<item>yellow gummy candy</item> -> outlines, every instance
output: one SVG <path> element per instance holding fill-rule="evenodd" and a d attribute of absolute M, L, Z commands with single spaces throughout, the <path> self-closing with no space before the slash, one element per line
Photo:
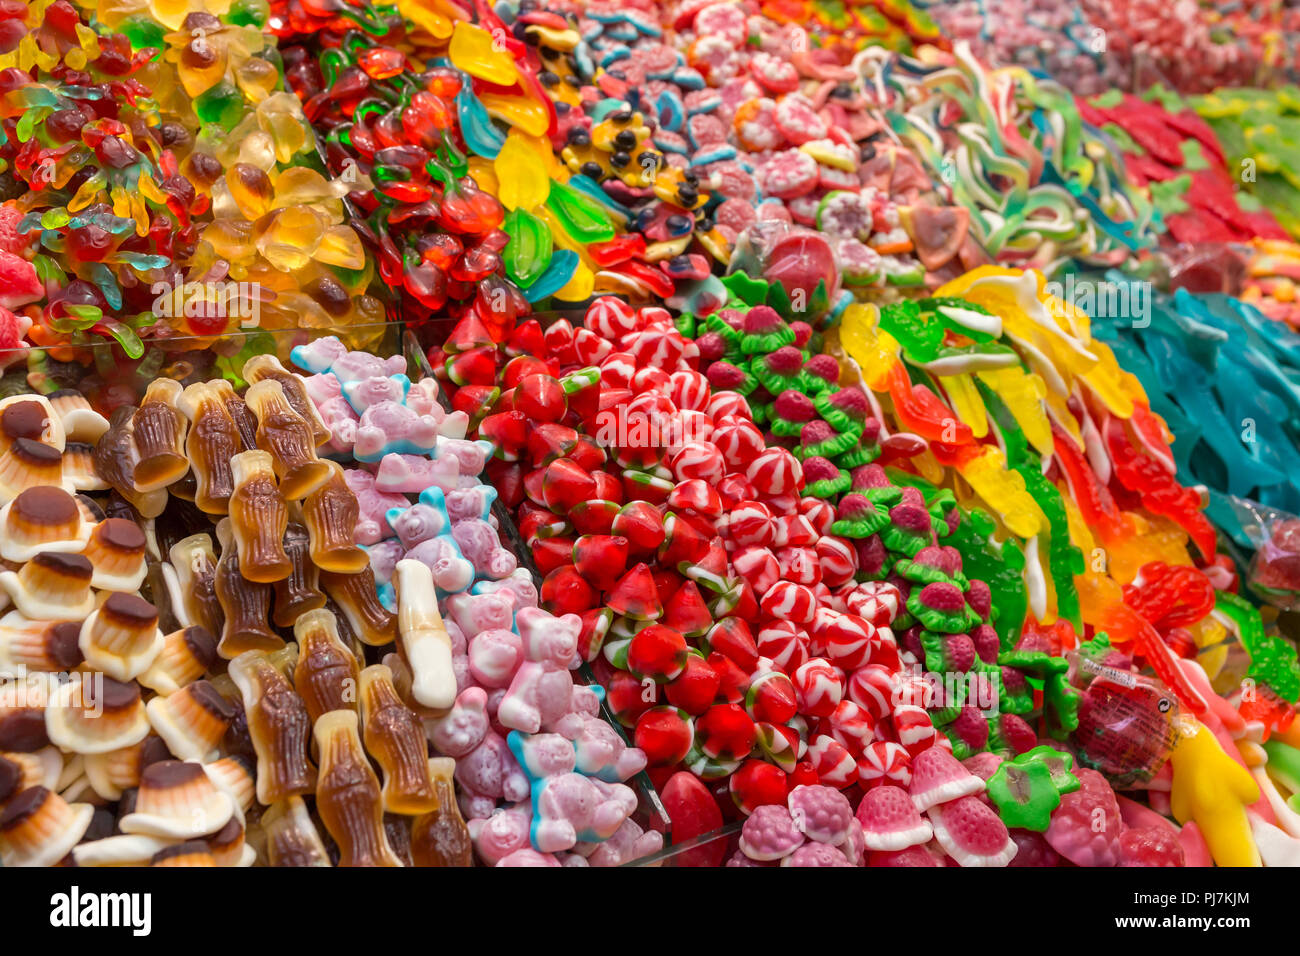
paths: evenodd
<path fill-rule="evenodd" d="M 865 383 L 873 392 L 887 392 L 891 371 L 900 361 L 901 345 L 891 334 L 878 328 L 878 311 L 874 305 L 856 303 L 847 307 L 841 321 L 840 330 L 840 339 L 846 353 L 858 363 Z"/>
<path fill-rule="evenodd" d="M 453 20 L 441 10 L 436 0 L 398 0 L 398 8 L 405 18 L 411 21 L 438 40 L 444 40 L 451 36 L 453 31 Z"/>
<path fill-rule="evenodd" d="M 974 438 L 984 438 L 988 433 L 988 420 L 985 406 L 970 374 L 964 373 L 957 375 L 938 377 L 938 382 L 945 391 L 951 406 L 961 421 L 970 427 Z"/>
<path fill-rule="evenodd" d="M 1198 721 L 1195 733 L 1182 737 L 1174 749 L 1171 759 L 1173 774 L 1170 798 L 1172 812 L 1180 824 L 1194 819 L 1203 834 L 1217 866 L 1261 866 L 1261 860 L 1253 839 L 1246 808 L 1260 799 L 1260 789 L 1250 773 L 1225 752 L 1211 731 Z"/>
<path fill-rule="evenodd" d="M 477 156 L 472 155 L 468 157 L 468 165 L 469 175 L 474 181 L 480 190 L 496 195 L 499 195 L 499 183 L 496 177 L 496 171 L 492 160 Z"/>
<path fill-rule="evenodd" d="M 512 86 L 518 82 L 518 73 L 513 59 L 505 50 L 503 45 L 490 32 L 462 20 L 454 25 L 449 46 L 449 55 L 453 65 L 475 77 L 500 86 Z"/>
<path fill-rule="evenodd" d="M 1054 449 L 1050 423 L 1044 409 L 1043 401 L 1047 390 L 1040 376 L 1017 367 L 978 372 L 979 380 L 996 393 L 1024 433 L 1031 446 L 1043 456 L 1050 455 Z"/>
<path fill-rule="evenodd" d="M 518 209 L 531 210 L 545 202 L 549 194 L 550 181 L 533 145 L 517 131 L 511 131 L 494 162 L 494 169 L 500 190 L 498 197 L 503 205 L 510 210 Z"/>
<path fill-rule="evenodd" d="M 1081 376 L 1113 414 L 1126 419 L 1132 417 L 1134 400 L 1146 401 L 1146 395 L 1134 377 L 1121 369 L 1109 347 L 1099 342 L 1095 342 L 1090 346 L 1099 359 L 1097 366 Z"/>
<path fill-rule="evenodd" d="M 1002 452 L 993 446 L 983 446 L 980 453 L 962 466 L 962 475 L 992 510 L 998 513 L 1009 530 L 1021 537 L 1030 538 L 1047 528 L 1046 517 L 1032 496 L 1027 492 L 1024 480 L 1020 474 L 1007 470 Z"/>
<path fill-rule="evenodd" d="M 526 96 L 484 92 L 479 98 L 489 115 L 521 130 L 531 136 L 540 137 L 545 135 L 549 127 L 549 115 L 547 109 L 535 100 Z"/>
<path fill-rule="evenodd" d="M 580 262 L 574 274 L 566 285 L 554 294 L 555 298 L 562 301 L 575 302 L 582 302 L 589 298 L 593 293 L 595 285 L 595 275 L 585 264 Z"/>

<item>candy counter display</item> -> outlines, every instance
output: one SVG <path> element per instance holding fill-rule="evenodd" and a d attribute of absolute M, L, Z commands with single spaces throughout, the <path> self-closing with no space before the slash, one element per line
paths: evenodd
<path fill-rule="evenodd" d="M 1200 64 L 1176 54 L 1167 10 L 1140 5 L 692 0 L 614 4 L 577 0 L 103 4 L 16 0 L 0 13 L 0 866 L 1276 866 L 1300 864 L 1300 628 L 1300 420 L 1288 137 L 1290 8 L 1253 4 L 1248 16 L 1185 3 Z"/>

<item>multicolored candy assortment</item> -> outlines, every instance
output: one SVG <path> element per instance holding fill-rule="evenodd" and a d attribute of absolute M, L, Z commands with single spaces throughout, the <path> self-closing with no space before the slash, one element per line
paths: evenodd
<path fill-rule="evenodd" d="M 1294 10 L 1272 2 L 1226 12 L 1209 4 L 768 0 L 562 0 L 113 4 L 89 0 L 0 2 L 0 676 L 0 864 L 10 865 L 765 866 L 1287 866 L 1300 858 L 1300 633 L 1300 356 L 1293 86 Z"/>

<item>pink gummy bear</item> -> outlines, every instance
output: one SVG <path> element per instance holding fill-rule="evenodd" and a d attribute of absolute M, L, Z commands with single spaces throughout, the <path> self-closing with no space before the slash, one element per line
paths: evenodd
<path fill-rule="evenodd" d="M 408 451 L 417 450 L 423 452 L 431 451 L 437 444 L 439 421 L 430 415 L 418 415 L 406 407 L 390 401 L 382 401 L 367 408 L 361 416 L 357 431 L 354 453 L 359 460 L 378 460 L 397 444 Z"/>
<path fill-rule="evenodd" d="M 355 445 L 357 429 L 360 419 L 347 401 L 339 395 L 318 403 L 317 408 L 323 422 L 330 431 L 331 436 L 327 446 L 330 450 L 342 453 L 350 453 Z"/>
<path fill-rule="evenodd" d="M 474 565 L 462 557 L 453 539 L 447 536 L 439 536 L 421 542 L 408 551 L 406 557 L 421 562 L 431 569 L 436 587 L 447 593 L 457 593 L 465 590 L 474 582 Z"/>
<path fill-rule="evenodd" d="M 460 548 L 462 555 L 474 565 L 477 576 L 496 580 L 509 576 L 517 569 L 517 560 L 513 553 L 502 546 L 496 530 L 488 522 L 475 518 L 453 522 L 452 535 Z"/>
<path fill-rule="evenodd" d="M 628 818 L 608 840 L 594 844 L 578 844 L 577 851 L 585 855 L 589 865 L 593 867 L 609 867 L 618 866 L 659 851 L 663 846 L 663 835 L 657 832 L 644 830 L 632 820 Z"/>
<path fill-rule="evenodd" d="M 459 460 L 452 456 L 433 459 L 422 456 L 391 453 L 381 459 L 375 476 L 377 489 L 385 492 L 417 494 L 431 487 L 438 487 L 446 493 L 454 492 L 458 485 L 460 470 Z"/>
<path fill-rule="evenodd" d="M 442 511 L 430 505 L 418 503 L 399 510 L 387 516 L 390 526 L 404 548 L 410 549 L 423 542 L 450 531 Z"/>
<path fill-rule="evenodd" d="M 555 733 L 513 737 L 520 750 L 527 775 L 535 780 L 533 844 L 542 852 L 553 853 L 572 849 L 579 841 L 596 842 L 610 838 L 636 808 L 636 797 L 629 787 L 619 784 L 609 784 L 574 772 L 575 753 L 571 742 Z"/>
<path fill-rule="evenodd" d="M 409 390 L 406 395 L 405 404 L 418 414 L 429 414 L 435 406 L 441 411 L 442 407 L 438 400 L 440 391 L 437 380 L 432 378 L 424 378 L 417 382 L 411 383 Z"/>
<path fill-rule="evenodd" d="M 609 782 L 625 781 L 645 768 L 647 760 L 643 750 L 629 747 L 607 722 L 597 716 L 571 712 L 563 715 L 553 725 L 554 731 L 573 742 L 576 753 L 576 769 L 585 775 L 598 777 Z"/>
<path fill-rule="evenodd" d="M 344 480 L 357 499 L 359 510 L 356 538 L 357 544 L 372 545 L 392 535 L 385 515 L 390 509 L 411 507 L 409 501 L 401 495 L 384 494 L 375 488 L 373 475 L 361 469 L 344 469 Z"/>
<path fill-rule="evenodd" d="M 342 392 L 357 412 L 363 412 L 368 408 L 380 402 L 387 401 L 399 404 L 404 404 L 409 381 L 403 376 L 375 376 L 348 382 L 342 386 Z"/>
<path fill-rule="evenodd" d="M 378 584 L 391 583 L 397 561 L 401 560 L 405 552 L 400 542 L 395 539 L 390 538 L 371 545 L 367 549 L 370 560 L 370 565 Z"/>
<path fill-rule="evenodd" d="M 489 730 L 489 721 L 487 711 L 487 693 L 482 687 L 472 687 L 460 692 L 451 710 L 443 717 L 426 720 L 425 725 L 429 740 L 441 754 L 452 757 L 460 757 L 472 751 L 483 741 Z"/>
<path fill-rule="evenodd" d="M 481 631 L 470 639 L 468 654 L 469 669 L 472 678 L 485 688 L 503 688 L 509 685 L 524 658 L 523 642 L 519 635 L 510 630 L 502 628 L 490 628 Z"/>
<path fill-rule="evenodd" d="M 327 401 L 342 397 L 341 384 L 336 376 L 328 372 L 304 376 L 304 384 L 308 395 L 318 407 Z"/>
<path fill-rule="evenodd" d="M 519 766 L 504 739 L 496 733 L 489 731 L 477 748 L 456 761 L 455 778 L 469 798 L 483 800 L 489 801 L 489 811 L 500 798 L 515 803 L 527 799 L 530 793 L 528 778 Z"/>
<path fill-rule="evenodd" d="M 610 838 L 636 808 L 636 797 L 631 789 L 621 784 L 611 784 L 576 773 L 564 773 L 541 782 L 542 791 L 536 799 L 538 820 L 535 828 L 534 837 L 537 848 L 543 852 L 558 852 L 572 848 L 581 840 L 585 842 L 595 842 Z"/>
<path fill-rule="evenodd" d="M 503 867 L 533 867 L 538 868 L 559 867 L 563 865 L 555 856 L 538 852 L 529 847 L 517 850 L 501 860 L 496 866 Z"/>
<path fill-rule="evenodd" d="M 538 606 L 539 596 L 537 588 L 529 572 L 523 568 L 519 568 L 510 575 L 498 581 L 479 581 L 474 588 L 476 594 L 498 594 L 503 593 L 512 595 L 515 609 Z"/>
<path fill-rule="evenodd" d="M 382 359 L 368 352 L 351 351 L 335 359 L 329 368 L 343 383 L 379 376 L 386 376 L 406 372 L 406 361 L 403 356 L 397 355 Z"/>
<path fill-rule="evenodd" d="M 467 637 L 471 638 L 481 631 L 489 629 L 513 629 L 515 605 L 511 591 L 499 591 L 491 594 L 458 594 L 450 596 L 444 602 L 446 612 Z"/>
<path fill-rule="evenodd" d="M 525 661 L 520 665 L 498 710 L 498 719 L 502 725 L 527 733 L 537 733 L 544 722 L 556 720 L 567 711 L 573 687 L 572 677 L 569 670 L 576 656 L 578 639 L 582 625 L 581 618 L 574 614 L 555 617 L 542 609 L 524 608 L 516 615 L 516 625 L 523 642 Z"/>
<path fill-rule="evenodd" d="M 342 359 L 348 352 L 347 348 L 337 336 L 325 336 L 305 345 L 299 346 L 293 349 L 292 357 L 295 364 L 309 372 L 321 374 L 329 372 L 334 364 Z"/>
<path fill-rule="evenodd" d="M 472 441 L 445 436 L 438 443 L 438 457 L 450 454 L 459 460 L 462 475 L 477 475 L 481 473 L 491 452 L 490 442 Z"/>
<path fill-rule="evenodd" d="M 489 817 L 468 820 L 467 827 L 476 852 L 481 860 L 489 865 L 497 865 L 500 861 L 516 851 L 529 847 L 530 830 L 532 815 L 529 802 L 523 802 L 511 807 L 496 810 Z"/>
<path fill-rule="evenodd" d="M 446 494 L 446 507 L 453 522 L 466 519 L 481 519 L 486 518 L 490 510 L 492 498 L 489 487 L 477 482 L 473 485 L 462 489 L 456 489 Z M 454 456 L 447 456 L 455 460 Z"/>

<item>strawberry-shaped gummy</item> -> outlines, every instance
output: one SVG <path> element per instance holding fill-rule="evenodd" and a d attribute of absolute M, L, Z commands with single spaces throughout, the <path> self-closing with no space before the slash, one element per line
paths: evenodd
<path fill-rule="evenodd" d="M 1185 865 L 1183 848 L 1176 831 L 1171 827 L 1153 827 L 1125 829 L 1120 838 L 1120 854 L 1119 867 L 1180 867 Z"/>
<path fill-rule="evenodd" d="M 966 630 L 970 623 L 963 594 L 956 585 L 941 581 L 931 583 L 918 590 L 914 588 L 907 602 L 908 611 L 920 621 L 927 630 L 949 634 L 956 634 Z M 971 655 L 974 656 L 974 647 L 971 643 Z M 969 637 L 965 641 L 970 644 Z"/>
<path fill-rule="evenodd" d="M 822 353 L 811 357 L 803 366 L 803 370 L 810 381 L 823 383 L 822 388 L 828 388 L 836 384 L 840 376 L 840 368 L 838 362 L 832 355 Z"/>
<path fill-rule="evenodd" d="M 741 350 L 748 354 L 767 354 L 787 345 L 792 345 L 795 339 L 795 334 L 775 310 L 767 306 L 755 306 L 745 314 L 740 344 Z"/>
<path fill-rule="evenodd" d="M 891 785 L 881 785 L 869 790 L 858 805 L 855 815 L 862 827 L 867 849 L 874 851 L 896 851 L 929 842 L 933 834 L 932 825 L 919 814 L 904 788 Z"/>
<path fill-rule="evenodd" d="M 1115 794 L 1106 779 L 1095 770 L 1080 768 L 1074 771 L 1080 782 L 1080 789 L 1063 796 L 1060 804 L 1052 814 L 1051 823 L 1045 835 L 1048 842 L 1059 854 L 1078 866 L 1116 866 L 1121 858 L 1121 838 L 1123 827 Z"/>
<path fill-rule="evenodd" d="M 966 796 L 930 808 L 929 813 L 936 839 L 950 857 L 963 867 L 999 867 L 1008 865 L 1018 851 L 1017 844 L 1011 839 L 1006 826 L 995 812 L 974 796 Z"/>
<path fill-rule="evenodd" d="M 755 861 L 770 861 L 779 860 L 791 854 L 806 842 L 804 834 L 797 828 L 787 807 L 780 805 L 764 805 L 756 808 L 745 821 L 741 833 L 739 846 L 744 855 Z"/>
<path fill-rule="evenodd" d="M 809 840 L 833 846 L 840 844 L 847 837 L 854 815 L 853 808 L 843 793 L 832 787 L 816 785 L 812 786 L 798 786 L 789 795 L 787 804 L 795 825 Z"/>
<path fill-rule="evenodd" d="M 857 539 L 866 539 L 889 524 L 889 519 L 869 498 L 860 494 L 847 494 L 841 500 L 837 508 L 837 517 L 831 528 L 832 533 L 838 536 Z"/>
<path fill-rule="evenodd" d="M 931 747 L 913 756 L 911 768 L 912 774 L 909 794 L 917 810 L 923 812 L 936 805 L 954 800 L 984 790 L 984 782 L 968 770 L 949 752 L 939 747 Z"/>
<path fill-rule="evenodd" d="M 819 396 L 815 401 L 816 407 L 829 424 L 841 433 L 848 432 L 860 434 L 869 413 L 869 406 L 864 393 L 858 387 L 848 387 L 827 395 Z"/>
<path fill-rule="evenodd" d="M 847 491 L 851 483 L 849 474 L 838 467 L 828 459 L 820 456 L 811 456 L 804 459 L 802 466 L 805 483 L 805 494 L 819 498 L 834 498 Z"/>

